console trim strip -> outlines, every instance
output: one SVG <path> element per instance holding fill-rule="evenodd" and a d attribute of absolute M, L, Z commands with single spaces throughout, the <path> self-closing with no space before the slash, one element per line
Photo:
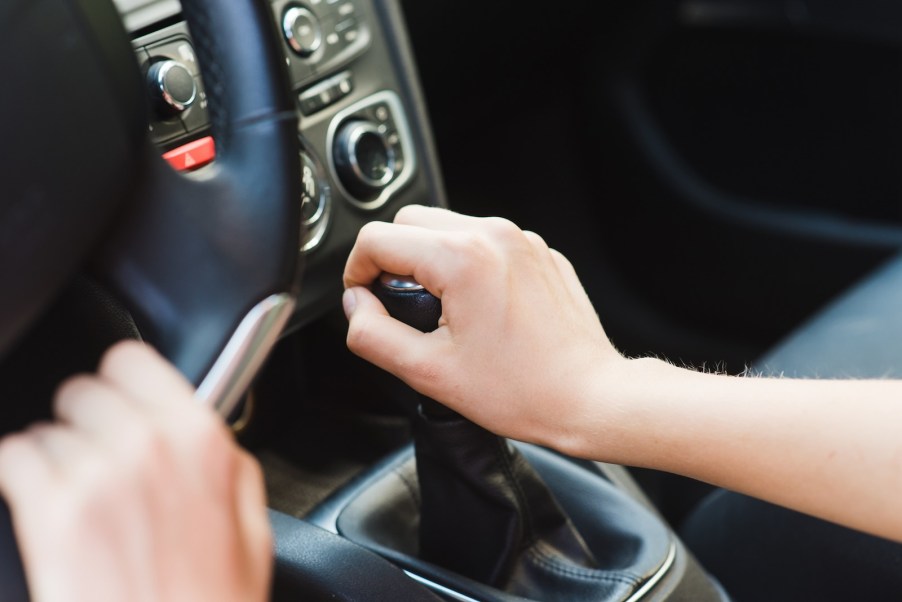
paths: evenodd
<path fill-rule="evenodd" d="M 395 193 L 405 186 L 411 179 L 417 167 L 417 155 L 407 118 L 400 99 L 395 92 L 384 90 L 375 93 L 344 109 L 336 114 L 329 125 L 327 133 L 327 146 L 326 150 L 328 166 L 336 186 L 351 204 L 361 209 L 368 210 L 379 209 L 389 201 Z M 384 102 L 389 107 L 396 126 L 403 153 L 403 164 L 400 174 L 380 192 L 376 198 L 368 201 L 360 201 L 344 187 L 339 178 L 334 159 L 334 143 L 337 132 L 341 124 L 354 114 L 373 105 Z"/>
<path fill-rule="evenodd" d="M 667 556 L 658 571 L 645 582 L 642 587 L 632 594 L 625 602 L 637 602 L 645 597 L 666 575 L 675 563 L 677 552 L 677 548 L 675 543 L 671 540 L 670 545 L 670 549 Z"/>
<path fill-rule="evenodd" d="M 480 602 L 475 599 L 460 593 L 434 582 L 408 570 L 404 570 L 405 574 L 412 579 L 423 585 L 429 589 L 439 593 L 442 595 L 461 602 Z"/>
<path fill-rule="evenodd" d="M 671 542 L 667 557 L 657 571 L 635 592 L 623 602 L 638 602 L 651 592 L 651 591 L 666 575 L 675 563 L 677 553 L 677 549 L 675 543 Z M 461 602 L 478 602 L 477 600 L 441 585 L 408 570 L 403 570 L 407 576 L 434 591 L 448 597 Z"/>

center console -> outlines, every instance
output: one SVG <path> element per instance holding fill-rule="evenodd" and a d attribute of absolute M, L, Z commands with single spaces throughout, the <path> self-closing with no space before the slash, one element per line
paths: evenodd
<path fill-rule="evenodd" d="M 486 578 L 460 569 L 457 556 L 486 555 L 479 529 L 451 529 L 455 547 L 424 554 L 422 496 L 463 490 L 425 481 L 416 464 L 430 444 L 438 458 L 443 453 L 441 436 L 426 435 L 429 441 L 419 441 L 416 458 L 410 443 L 367 460 L 352 479 L 330 478 L 316 495 L 307 495 L 306 488 L 317 486 L 299 464 L 316 463 L 321 473 L 341 470 L 341 461 L 330 467 L 325 447 L 305 448 L 290 461 L 281 461 L 281 486 L 295 491 L 298 502 L 280 500 L 271 517 L 276 539 L 277 570 L 273 599 L 338 600 L 594 600 L 613 601 L 726 599 L 644 498 L 624 468 L 574 460 L 531 446 L 499 444 L 506 450 L 480 479 L 489 484 L 515 457 L 519 467 L 499 491 L 517 506 L 509 523 L 536 523 L 511 545 L 516 548 L 502 578 Z M 446 206 L 439 169 L 398 3 L 388 0 L 271 0 L 273 32 L 281 44 L 300 122 L 302 193 L 298 201 L 304 222 L 299 252 L 306 264 L 300 300 L 290 328 L 307 336 L 309 325 L 338 304 L 343 264 L 361 226 L 372 220 L 390 221 L 401 206 L 414 203 Z M 180 17 L 178 2 L 170 0 L 118 0 L 146 81 L 151 136 L 173 168 L 200 179 L 216 167 L 217 148 L 210 131 L 211 117 L 191 33 Z M 564 546 L 545 546 L 552 538 L 534 509 L 546 506 L 545 516 L 565 527 L 578 553 L 563 559 L 558 553 Z M 303 425 L 283 421 L 282 432 L 299 441 Z M 525 487 L 536 488 L 543 483 L 530 504 L 515 501 Z M 484 515 L 475 517 L 490 530 L 503 526 Z M 365 433 L 352 431 L 351 447 L 365 444 Z M 329 438 L 311 431 L 330 427 L 308 423 L 312 440 Z M 439 499 L 441 507 L 455 512 L 454 500 Z M 273 488 L 272 461 L 263 463 Z M 296 361 L 287 370 L 293 374 L 305 368 Z"/>

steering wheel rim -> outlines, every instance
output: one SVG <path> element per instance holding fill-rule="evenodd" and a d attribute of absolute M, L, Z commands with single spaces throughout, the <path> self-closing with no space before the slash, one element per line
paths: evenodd
<path fill-rule="evenodd" d="M 253 376 L 293 310 L 300 280 L 301 188 L 297 118 L 284 61 L 268 7 L 262 0 L 183 0 L 183 11 L 194 39 L 208 97 L 218 160 L 201 174 L 186 176 L 171 170 L 149 139 L 144 83 L 131 45 L 112 0 L 11 0 L 0 9 L 0 63 L 18 93 L 5 109 L 21 118 L 3 127 L 7 141 L 18 150 L 2 173 L 7 195 L 0 198 L 0 254 L 14 260 L 1 262 L 0 279 L 20 285 L 0 300 L 0 351 L 7 350 L 76 272 L 86 267 L 110 284 L 135 316 L 144 336 L 198 387 L 198 398 L 227 415 Z M 26 591 L 13 541 L 0 523 L 0 584 L 6 593 Z M 29 69 L 17 56 L 34 48 L 33 65 L 44 63 L 39 71 Z"/>
<path fill-rule="evenodd" d="M 115 288 L 141 325 L 144 336 L 168 358 L 213 402 L 232 401 L 245 376 L 226 388 L 210 378 L 235 380 L 228 370 L 248 372 L 247 357 L 264 351 L 261 332 L 271 333 L 287 318 L 297 292 L 300 266 L 300 175 L 297 116 L 289 91 L 287 72 L 267 5 L 254 0 L 224 3 L 207 0 L 184 0 L 183 9 L 196 46 L 207 95 L 218 161 L 200 177 L 178 175 L 165 163 L 149 138 L 144 84 L 128 38 L 110 0 L 69 0 L 46 11 L 52 0 L 15 0 L 3 9 L 5 21 L 27 34 L 5 45 L 11 56 L 15 42 L 51 48 L 52 36 L 68 32 L 73 58 L 58 59 L 59 71 L 73 72 L 95 90 L 84 98 L 76 95 L 61 104 L 47 89 L 71 81 L 54 72 L 48 87 L 45 76 L 22 75 L 23 100 L 6 110 L 17 113 L 22 102 L 40 107 L 28 116 L 46 115 L 26 128 L 14 128 L 9 139 L 23 147 L 36 138 L 56 139 L 64 149 L 16 156 L 4 179 L 11 191 L 0 207 L 6 249 L 33 239 L 42 251 L 24 255 L 19 262 L 43 277 L 37 285 L 27 283 L 13 300 L 0 307 L 0 349 L 6 348 L 89 257 L 94 271 Z M 31 166 L 39 160 L 47 167 L 41 175 L 63 179 L 78 198 L 57 202 L 63 191 L 48 184 L 37 190 L 58 220 L 33 220 L 12 230 L 10 214 L 24 213 L 39 177 Z M 92 126 L 99 140 L 91 148 L 107 151 L 92 163 L 94 187 L 72 171 L 85 166 L 73 160 L 80 144 L 90 143 L 89 128 L 79 127 L 94 112 L 98 97 L 105 101 L 104 129 Z M 0 273 L 7 282 L 21 280 L 27 269 L 5 266 Z M 220 359 L 228 347 L 230 356 L 243 355 L 243 361 Z M 55 27 L 47 27 L 47 13 L 56 13 Z M 92 217 L 68 224 L 80 214 Z"/>

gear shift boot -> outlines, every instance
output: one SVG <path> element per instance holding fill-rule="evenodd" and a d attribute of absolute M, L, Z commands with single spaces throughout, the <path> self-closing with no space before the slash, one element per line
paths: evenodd
<path fill-rule="evenodd" d="M 420 495 L 419 557 L 424 560 L 475 580 L 508 591 L 517 590 L 516 581 L 525 571 L 525 560 L 527 556 L 541 555 L 550 557 L 562 565 L 585 569 L 594 568 L 596 563 L 584 542 L 545 485 L 523 456 L 506 441 L 462 418 L 431 419 L 421 415 L 414 428 L 417 471 Z"/>
<path fill-rule="evenodd" d="M 476 579 L 465 577 L 452 568 L 424 560 L 420 548 L 421 504 L 422 498 L 412 446 L 405 448 L 348 485 L 306 517 L 308 521 L 334 531 L 354 542 L 378 553 L 412 574 L 481 602 L 565 601 L 570 602 L 606 602 L 623 601 L 659 580 L 666 583 L 671 577 L 676 578 L 690 559 L 665 524 L 646 508 L 609 481 L 590 464 L 577 464 L 550 451 L 526 444 L 513 443 L 521 460 L 528 463 L 548 486 L 565 515 L 569 516 L 596 561 L 595 568 L 583 567 L 560 552 L 568 553 L 540 541 L 521 550 L 509 567 L 506 583 L 491 587 Z M 461 563 L 491 544 L 488 534 L 480 535 L 478 540 L 444 551 Z M 697 591 L 687 599 L 702 601 L 723 599 L 707 589 Z"/>

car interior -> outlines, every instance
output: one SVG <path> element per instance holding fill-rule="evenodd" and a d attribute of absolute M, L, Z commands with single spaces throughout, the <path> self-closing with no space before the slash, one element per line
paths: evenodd
<path fill-rule="evenodd" d="M 1 172 L 9 197 L 0 201 L 1 274 L 11 291 L 0 300 L 0 432 L 12 432 L 49 415 L 53 390 L 66 376 L 93 369 L 105 348 L 121 338 L 143 338 L 157 347 L 198 387 L 198 396 L 219 410 L 264 469 L 277 558 L 272 600 L 628 601 L 733 599 L 729 580 L 697 555 L 681 531 L 714 487 L 675 475 L 570 458 L 537 446 L 505 441 L 438 406 L 346 350 L 341 297 L 343 264 L 363 224 L 391 220 L 402 206 L 421 203 L 479 216 L 503 216 L 538 234 L 572 261 L 616 348 L 631 357 L 652 355 L 707 371 L 809 377 L 899 377 L 901 317 L 902 184 L 894 164 L 902 154 L 902 6 L 877 0 L 615 0 L 561 4 L 423 0 L 15 0 L 0 8 L 4 73 L 12 79 L 4 128 L 12 159 Z M 385 278 L 374 285 L 395 317 L 430 330 L 442 309 L 413 281 Z M 2 585 L 17 580 L 14 542 L 0 556 Z"/>

